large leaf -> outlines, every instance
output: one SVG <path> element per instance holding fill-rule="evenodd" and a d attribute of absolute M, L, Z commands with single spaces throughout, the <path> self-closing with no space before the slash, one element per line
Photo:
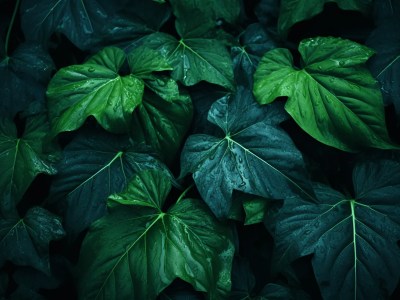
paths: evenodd
<path fill-rule="evenodd" d="M 102 0 L 87 0 L 83 1 L 77 0 L 23 0 L 21 4 L 22 26 L 25 36 L 29 40 L 39 41 L 47 44 L 52 34 L 56 32 L 65 34 L 75 45 L 82 49 L 88 49 L 140 37 L 158 30 L 170 16 L 170 11 L 166 5 L 157 4 L 152 1 L 140 1 L 142 0 L 129 1 L 119 0 L 111 2 Z"/>
<path fill-rule="evenodd" d="M 135 111 L 133 115 L 132 127 L 134 131 L 132 134 L 138 141 L 143 141 L 150 145 L 167 163 L 171 163 L 176 157 L 178 149 L 181 147 L 182 140 L 188 129 L 192 120 L 192 103 L 190 97 L 183 94 L 172 101 L 165 100 L 156 94 L 146 90 L 141 104 Z M 168 84 L 163 87 L 164 92 Z"/>
<path fill-rule="evenodd" d="M 26 266 L 30 266 L 50 276 L 49 251 L 49 245 L 50 241 L 59 239 L 65 235 L 59 218 L 53 214 L 42 208 L 38 207 L 31 208 L 22 219 L 18 215 L 15 210 L 9 208 L 12 204 L 1 202 L 0 227 L 0 267 L 8 260 L 17 265 Z"/>
<path fill-rule="evenodd" d="M 326 3 L 331 2 L 335 2 L 341 9 L 346 10 L 353 10 L 362 12 L 364 14 L 368 14 L 371 7 L 372 0 L 318 0 L 314 1 L 302 0 L 282 0 L 278 22 L 278 29 L 281 34 L 285 36 L 293 25 L 299 22 L 309 19 L 322 12 Z"/>
<path fill-rule="evenodd" d="M 186 0 L 182 1 L 178 0 L 171 0 L 170 2 L 172 6 L 173 12 L 176 17 L 175 25 L 179 35 L 186 38 L 191 37 L 198 37 L 203 35 L 217 26 L 218 22 L 222 20 L 231 24 L 236 22 L 240 13 L 240 0 L 202 0 L 200 5 L 197 0 Z"/>
<path fill-rule="evenodd" d="M 296 68 L 293 63 L 293 58 L 288 49 L 274 49 L 264 55 L 255 74 L 254 92 L 258 102 L 262 104 L 270 103 L 280 96 L 287 96 L 288 100 L 285 106 L 286 110 L 301 128 L 318 141 L 333 147 L 347 151 L 357 151 L 367 147 L 389 149 L 395 147 L 390 142 L 386 128 L 382 97 L 375 81 L 364 65 L 366 60 L 373 54 L 372 50 L 354 42 L 337 38 L 323 37 L 303 40 L 298 48 L 303 61 L 301 69 Z"/>
<path fill-rule="evenodd" d="M 94 223 L 82 245 L 79 263 L 79 276 L 78 291 L 82 299 L 153 299 L 177 277 L 189 283 L 197 290 L 207 292 L 210 299 L 220 299 L 230 290 L 230 272 L 234 248 L 229 238 L 229 230 L 217 222 L 201 201 L 193 199 L 181 199 L 164 213 L 162 207 L 171 188 L 171 183 L 168 177 L 157 171 L 144 171 L 135 176 L 124 193 L 110 197 L 110 214 Z"/>
<path fill-rule="evenodd" d="M 281 267 L 299 257 L 314 254 L 312 262 L 317 281 L 324 299 L 386 299 L 394 290 L 400 278 L 400 250 L 397 243 L 400 238 L 400 207 L 399 203 L 400 187 L 400 166 L 399 162 L 388 160 L 358 164 L 353 173 L 353 179 L 355 194 L 354 200 L 326 186 L 317 185 L 315 191 L 318 199 L 318 203 L 312 203 L 299 197 L 289 198 L 285 200 L 282 208 L 278 211 L 269 210 L 270 214 L 266 219 L 267 225 L 274 236 L 278 258 L 277 262 Z"/>
<path fill-rule="evenodd" d="M 187 140 L 181 155 L 181 174 L 193 173 L 193 177 L 200 194 L 217 217 L 226 217 L 231 206 L 233 189 L 266 197 L 279 198 L 302 191 L 307 193 L 308 187 L 307 178 L 302 157 L 288 135 L 279 127 L 279 123 L 286 117 L 280 104 L 270 106 L 260 107 L 253 99 L 250 91 L 240 88 L 234 98 L 229 96 L 219 99 L 210 109 L 208 119 L 222 130 L 222 137 L 199 134 L 191 135 Z"/>
<path fill-rule="evenodd" d="M 80 133 L 64 150 L 63 157 L 58 166 L 58 173 L 54 178 L 50 189 L 49 202 L 56 203 L 64 215 L 65 228 L 71 238 L 74 238 L 95 220 L 103 216 L 106 212 L 106 199 L 111 193 L 119 192 L 124 188 L 135 173 L 144 169 L 160 168 L 166 170 L 165 166 L 152 156 L 145 147 L 137 145 L 131 145 L 126 139 L 99 131 L 91 131 Z"/>
<path fill-rule="evenodd" d="M 56 158 L 50 150 L 47 137 L 49 128 L 45 116 L 37 116 L 27 119 L 25 129 L 23 134 L 20 138 L 17 133 L 17 129 L 14 123 L 7 119 L 0 119 L 0 168 L 1 172 L 0 181 L 0 199 L 9 197 L 15 202 L 19 202 L 29 186 L 37 175 L 41 173 L 48 174 L 55 174 L 56 171 L 52 164 Z"/>
<path fill-rule="evenodd" d="M 39 108 L 45 108 L 45 87 L 50 79 L 51 73 L 54 68 L 53 63 L 49 55 L 45 52 L 41 46 L 31 43 L 23 43 L 13 52 L 11 56 L 5 57 L 0 57 L 0 112 L 0 116 L 12 118 L 19 112 L 26 110 L 34 104 Z"/>
<path fill-rule="evenodd" d="M 52 131 L 55 135 L 63 131 L 71 131 L 80 127 L 89 116 L 95 117 L 102 127 L 109 131 L 116 133 L 128 132 L 133 110 L 141 102 L 144 88 L 144 84 L 142 80 L 132 75 L 120 76 L 118 72 L 126 59 L 124 52 L 120 49 L 115 47 L 108 47 L 99 52 L 83 64 L 68 66 L 58 71 L 49 84 L 47 92 L 49 113 L 52 125 Z"/>
<path fill-rule="evenodd" d="M 400 30 L 400 3 L 397 1 L 376 2 L 380 4 L 376 9 L 378 28 L 372 32 L 366 43 L 376 51 L 376 55 L 371 58 L 370 65 L 370 69 L 373 74 L 381 84 L 381 90 L 386 104 L 394 104 L 398 117 L 400 114 L 400 38 L 398 33 Z M 378 17 L 382 15 L 383 21 Z"/>
<path fill-rule="evenodd" d="M 173 71 L 171 75 L 173 79 L 181 81 L 185 86 L 192 86 L 203 80 L 212 83 L 217 84 L 229 89 L 233 89 L 233 73 L 232 62 L 229 53 L 223 43 L 215 39 L 195 38 L 186 38 L 179 40 L 170 35 L 162 33 L 158 33 L 149 36 L 144 43 L 146 46 L 159 51 L 166 57 L 173 68 Z"/>

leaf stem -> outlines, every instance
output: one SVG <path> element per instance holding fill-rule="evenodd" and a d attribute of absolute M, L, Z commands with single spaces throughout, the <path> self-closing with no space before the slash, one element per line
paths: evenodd
<path fill-rule="evenodd" d="M 8 57 L 8 52 L 9 40 L 11 33 L 13 25 L 15 20 L 16 14 L 18 10 L 20 2 L 20 0 L 17 0 L 15 5 L 14 9 L 10 23 L 6 36 L 5 45 L 5 56 Z"/>
<path fill-rule="evenodd" d="M 191 189 L 194 187 L 194 183 L 193 182 L 190 186 L 185 189 L 179 197 L 176 203 L 178 203 L 184 198 L 187 193 Z"/>

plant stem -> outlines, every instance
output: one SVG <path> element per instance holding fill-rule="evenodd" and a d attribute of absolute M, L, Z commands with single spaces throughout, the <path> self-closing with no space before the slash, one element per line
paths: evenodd
<path fill-rule="evenodd" d="M 15 5 L 14 9 L 10 23 L 6 36 L 5 45 L 5 56 L 8 57 L 8 50 L 9 40 L 11 33 L 13 25 L 15 20 L 16 14 L 18 10 L 20 2 L 20 0 L 17 0 Z"/>
<path fill-rule="evenodd" d="M 176 203 L 178 203 L 184 198 L 188 191 L 194 187 L 194 183 L 193 182 L 190 186 L 185 189 L 179 197 Z"/>

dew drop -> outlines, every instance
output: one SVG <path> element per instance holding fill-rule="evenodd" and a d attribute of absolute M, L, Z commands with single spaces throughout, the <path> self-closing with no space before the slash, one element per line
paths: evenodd
<path fill-rule="evenodd" d="M 95 70 L 95 68 L 93 67 L 89 67 L 88 70 L 88 72 L 94 72 Z"/>
<path fill-rule="evenodd" d="M 339 61 L 339 65 L 342 66 L 346 65 L 345 64 L 345 61 Z"/>

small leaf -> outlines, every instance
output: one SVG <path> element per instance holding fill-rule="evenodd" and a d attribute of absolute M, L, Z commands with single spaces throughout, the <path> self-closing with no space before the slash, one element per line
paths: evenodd
<path fill-rule="evenodd" d="M 281 35 L 286 36 L 290 28 L 295 24 L 302 21 L 309 19 L 322 12 L 326 3 L 331 2 L 335 2 L 338 6 L 340 8 L 344 10 L 352 10 L 359 11 L 366 15 L 369 13 L 371 6 L 372 0 L 318 0 L 314 1 L 300 0 L 282 0 L 280 7 L 281 7 L 278 22 L 278 29 Z"/>
<path fill-rule="evenodd" d="M 324 299 L 384 299 L 389 297 L 396 287 L 400 278 L 400 254 L 398 244 L 400 237 L 400 210 L 397 196 L 400 192 L 400 165 L 397 161 L 383 160 L 359 164 L 353 172 L 353 183 L 356 194 L 354 199 L 348 198 L 327 186 L 317 185 L 315 191 L 318 199 L 318 203 L 312 203 L 299 197 L 293 197 L 285 200 L 281 209 L 277 210 L 269 210 L 269 216 L 265 219 L 267 225 L 275 240 L 277 257 L 276 264 L 282 268 L 287 264 L 302 256 L 313 254 L 312 263 L 318 284 Z"/>
<path fill-rule="evenodd" d="M 15 203 L 19 202 L 30 185 L 37 175 L 42 173 L 51 175 L 57 173 L 53 165 L 55 157 L 50 150 L 48 143 L 48 124 L 44 116 L 36 116 L 27 119 L 25 129 L 22 136 L 18 138 L 16 125 L 7 119 L 0 119 L 0 168 L 1 172 L 0 181 L 0 199 L 10 197 Z"/>
<path fill-rule="evenodd" d="M 146 147 L 130 144 L 126 139 L 99 131 L 92 130 L 81 133 L 69 144 L 65 147 L 63 157 L 58 166 L 59 171 L 52 183 L 48 201 L 57 205 L 64 215 L 64 222 L 69 238 L 73 239 L 95 220 L 103 216 L 106 212 L 106 199 L 110 194 L 122 191 L 134 174 L 144 169 L 159 168 L 166 171 L 166 167 L 151 155 Z"/>
<path fill-rule="evenodd" d="M 58 71 L 49 84 L 47 92 L 48 100 L 48 106 L 52 127 L 52 131 L 54 135 L 64 131 L 72 131 L 82 126 L 87 117 L 92 116 L 98 121 L 103 128 L 114 133 L 125 133 L 129 131 L 133 110 L 141 103 L 144 87 L 143 81 L 132 75 L 120 76 L 118 72 L 126 59 L 124 52 L 120 49 L 115 47 L 109 47 L 104 49 L 90 59 L 85 64 L 68 66 Z"/>
<path fill-rule="evenodd" d="M 19 218 L 16 212 L 12 214 L 8 212 L 5 216 L 3 212 L 0 217 L 0 267 L 8 260 L 17 265 L 24 266 L 30 266 L 50 276 L 49 253 L 49 245 L 50 241 L 59 239 L 65 235 L 59 218 L 53 214 L 42 208 L 38 207 L 33 207 L 28 211 L 23 219 Z"/>
<path fill-rule="evenodd" d="M 203 198 L 217 217 L 226 217 L 230 211 L 233 189 L 265 197 L 281 198 L 294 193 L 301 192 L 313 194 L 310 190 L 301 153 L 298 151 L 288 135 L 278 126 L 286 117 L 280 104 L 268 107 L 260 107 L 253 99 L 250 91 L 240 88 L 235 97 L 226 96 L 214 103 L 209 112 L 208 120 L 222 129 L 224 136 L 219 137 L 202 134 L 191 135 L 186 142 L 181 155 L 181 176 L 192 173 L 197 187 Z"/>
<path fill-rule="evenodd" d="M 368 147 L 387 149 L 397 148 L 389 140 L 385 122 L 385 118 L 381 93 L 377 87 L 376 82 L 366 68 L 365 63 L 373 53 L 369 48 L 348 40 L 328 37 L 321 37 L 303 40 L 300 44 L 299 49 L 304 65 L 303 69 L 297 69 L 293 64 L 293 57 L 287 49 L 274 49 L 264 55 L 255 74 L 255 80 L 254 91 L 257 101 L 262 104 L 267 104 L 282 96 L 288 96 L 288 100 L 285 106 L 286 110 L 301 128 L 318 141 L 327 145 L 346 151 L 355 152 Z"/>
<path fill-rule="evenodd" d="M 246 225 L 250 225 L 258 223 L 263 222 L 266 212 L 268 205 L 268 201 L 267 199 L 254 197 L 253 199 L 246 199 L 243 203 L 243 207 L 245 211 L 246 216 L 244 224 Z"/>
<path fill-rule="evenodd" d="M 167 34 L 162 33 L 158 33 L 149 36 L 144 43 L 146 46 L 159 51 L 167 58 L 169 63 L 174 68 L 171 75 L 174 80 L 180 81 L 187 86 L 191 86 L 196 84 L 203 80 L 212 83 L 220 85 L 228 89 L 233 89 L 233 74 L 232 61 L 226 47 L 220 41 L 212 39 L 194 38 L 177 40 L 173 37 Z"/>
<path fill-rule="evenodd" d="M 234 248 L 228 237 L 230 230 L 216 221 L 201 201 L 193 199 L 182 199 L 164 213 L 161 209 L 165 201 L 166 191 L 171 188 L 170 179 L 158 171 L 145 171 L 139 175 L 141 180 L 132 179 L 128 189 L 121 196 L 111 198 L 110 203 L 115 198 L 120 202 L 121 198 L 126 198 L 123 203 L 128 205 L 111 204 L 110 213 L 93 224 L 82 245 L 79 263 L 79 275 L 78 290 L 81 298 L 90 299 L 106 298 L 111 299 L 153 299 L 177 277 L 191 284 L 197 290 L 207 292 L 209 299 L 220 299 L 230 290 L 230 272 Z M 144 207 L 138 202 L 130 200 L 137 198 L 136 188 L 143 190 L 142 198 L 147 200 Z M 143 182 L 152 189 L 146 193 L 142 186 Z M 158 190 L 158 184 L 150 181 L 155 180 L 162 185 L 162 190 Z M 92 256 L 94 250 L 97 256 Z"/>

